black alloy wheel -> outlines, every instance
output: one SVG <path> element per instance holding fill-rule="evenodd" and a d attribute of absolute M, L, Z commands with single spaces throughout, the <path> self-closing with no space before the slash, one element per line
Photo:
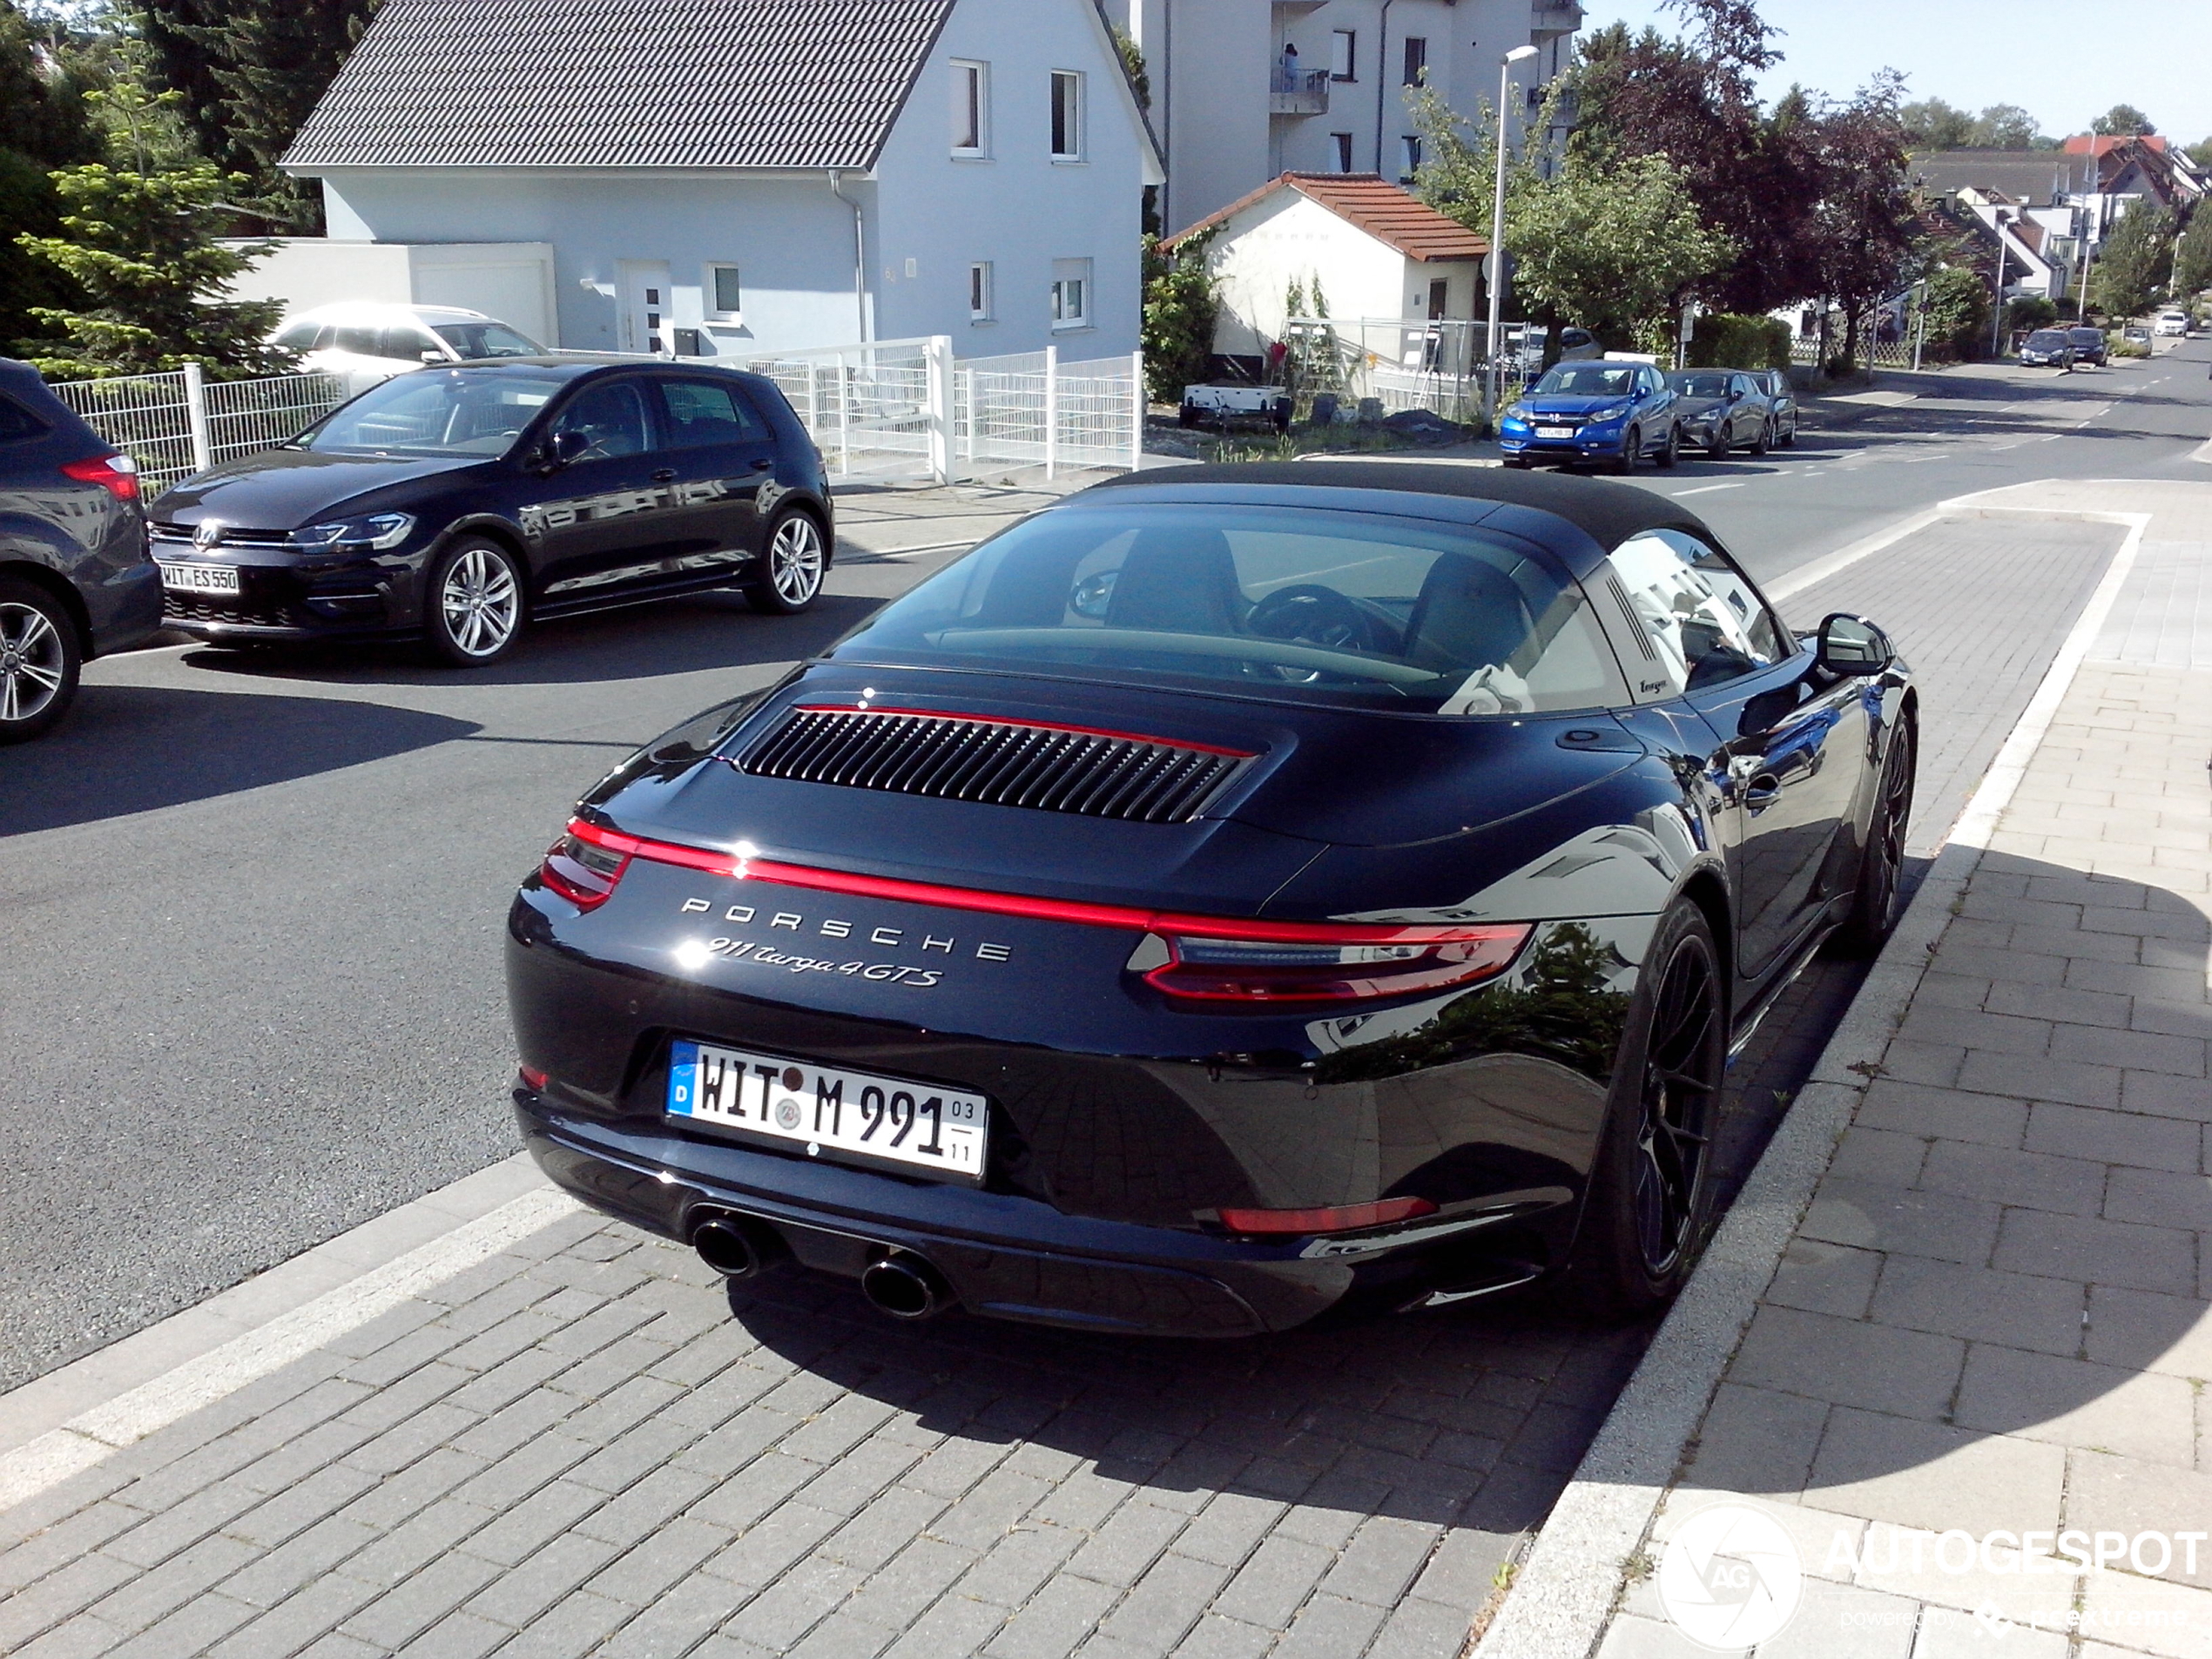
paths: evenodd
<path fill-rule="evenodd" d="M 1669 1301 L 1686 1281 L 1704 1241 L 1711 1212 L 1710 1152 L 1718 1123 L 1727 1043 L 1724 984 L 1710 927 L 1696 905 L 1681 900 L 1660 920 L 1649 949 L 1616 1066 L 1610 1107 L 1569 1278 L 1579 1300 L 1604 1317 L 1628 1317 Z"/>
<path fill-rule="evenodd" d="M 1642 458 L 1642 434 L 1638 428 L 1631 428 L 1624 436 L 1622 455 L 1615 469 L 1622 475 L 1632 473 Z"/>
<path fill-rule="evenodd" d="M 795 615 L 809 607 L 820 590 L 827 562 L 826 544 L 819 523 L 805 509 L 788 509 L 773 522 L 767 534 L 760 573 L 741 590 L 754 610 L 773 615 Z"/>
<path fill-rule="evenodd" d="M 466 536 L 457 540 L 432 566 L 424 590 L 424 631 L 432 656 L 445 665 L 465 668 L 484 667 L 506 657 L 520 640 L 527 622 L 526 580 L 519 561 L 507 548 L 486 537 Z"/>
<path fill-rule="evenodd" d="M 1884 766 L 1879 796 L 1874 806 L 1863 850 L 1852 912 L 1840 931 L 1839 943 L 1850 954 L 1866 956 L 1878 953 L 1897 925 L 1904 852 L 1916 782 L 1917 728 L 1909 718 L 1899 724 L 1892 738 Z"/>
<path fill-rule="evenodd" d="M 1773 428 L 1771 421 L 1763 421 L 1760 428 L 1750 447 L 1751 453 L 1756 456 L 1764 456 L 1773 446 Z"/>
<path fill-rule="evenodd" d="M 24 742 L 42 736 L 62 718 L 77 692 L 83 658 L 82 647 L 74 622 L 56 598 L 30 582 L 0 578 L 0 745 Z"/>
<path fill-rule="evenodd" d="M 1723 417 L 1716 419 L 1710 442 L 1707 448 L 1708 458 L 1719 462 L 1727 459 L 1730 452 L 1732 423 Z"/>
<path fill-rule="evenodd" d="M 1664 444 L 1656 458 L 1655 463 L 1660 469 L 1669 469 L 1675 468 L 1680 460 L 1681 439 L 1679 425 L 1670 422 Z"/>
<path fill-rule="evenodd" d="M 1791 417 L 1786 431 L 1778 438 L 1777 442 L 1780 447 L 1794 448 L 1797 436 L 1797 419 L 1793 412 Z"/>

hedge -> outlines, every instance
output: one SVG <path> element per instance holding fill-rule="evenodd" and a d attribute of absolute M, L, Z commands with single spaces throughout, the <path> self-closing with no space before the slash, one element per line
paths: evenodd
<path fill-rule="evenodd" d="M 1791 332 L 1788 322 L 1770 317 L 1726 314 L 1709 314 L 1697 317 L 1687 355 L 1688 366 L 1697 368 L 1788 368 L 1791 365 Z"/>

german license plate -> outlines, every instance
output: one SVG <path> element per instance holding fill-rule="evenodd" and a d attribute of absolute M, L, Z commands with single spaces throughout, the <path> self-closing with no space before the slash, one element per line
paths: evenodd
<path fill-rule="evenodd" d="M 1537 427 L 1534 433 L 1537 437 L 1548 440 L 1570 439 L 1575 435 L 1575 428 L 1565 426 Z"/>
<path fill-rule="evenodd" d="M 163 584 L 175 590 L 238 597 L 241 590 L 236 567 L 217 564 L 180 563 L 159 561 Z"/>
<path fill-rule="evenodd" d="M 679 1039 L 672 1044 L 666 1109 L 669 1116 L 759 1135 L 835 1161 L 881 1162 L 960 1182 L 980 1183 L 983 1170 L 988 1116 L 984 1097 L 922 1082 L 840 1069 Z"/>

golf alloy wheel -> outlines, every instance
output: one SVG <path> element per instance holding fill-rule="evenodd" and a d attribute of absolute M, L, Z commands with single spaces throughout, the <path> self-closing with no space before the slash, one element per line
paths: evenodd
<path fill-rule="evenodd" d="M 1719 1039 L 1720 1006 L 1713 960 L 1697 941 L 1684 940 L 1671 952 L 1663 971 L 1645 1055 L 1632 1185 L 1637 1238 L 1646 1271 L 1656 1280 L 1672 1274 L 1689 1244 L 1700 1207 L 1724 1046 Z"/>
<path fill-rule="evenodd" d="M 487 664 L 503 655 L 516 642 L 523 623 L 523 584 L 512 557 L 490 542 L 472 539 L 457 547 L 442 565 L 435 587 L 430 631 L 433 644 L 448 660 L 463 667 Z"/>
<path fill-rule="evenodd" d="M 811 604 L 820 590 L 827 561 L 823 534 L 816 520 L 803 511 L 791 511 L 777 522 L 769 536 L 765 569 L 760 577 L 745 590 L 756 608 L 775 614 L 795 614 Z"/>

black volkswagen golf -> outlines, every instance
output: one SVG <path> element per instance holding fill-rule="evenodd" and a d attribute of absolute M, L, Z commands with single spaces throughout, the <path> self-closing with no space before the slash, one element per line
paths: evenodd
<path fill-rule="evenodd" d="M 1815 948 L 1838 929 L 1869 947 L 1890 929 L 1914 776 L 1916 688 L 1879 629 L 1846 615 L 1795 637 L 1698 519 L 1658 495 L 1595 481 L 1406 465 L 1307 462 L 1145 472 L 1070 497 L 986 542 L 769 690 L 711 710 L 643 751 L 590 792 L 511 907 L 508 957 L 523 1136 L 545 1170 L 593 1204 L 683 1240 L 732 1278 L 787 1264 L 850 1277 L 884 1311 L 913 1318 L 943 1309 L 1104 1331 L 1222 1336 L 1291 1326 L 1350 1297 L 1399 1308 L 1441 1305 L 1547 1278 L 1600 1308 L 1632 1311 L 1674 1292 L 1708 1230 L 1719 1089 L 1727 1053 Z"/>
<path fill-rule="evenodd" d="M 165 580 L 166 625 L 220 644 L 394 636 L 422 637 L 438 658 L 460 667 L 489 664 L 512 651 L 529 621 L 733 585 L 763 611 L 795 613 L 813 601 L 833 555 L 833 511 L 819 454 L 779 389 L 764 377 L 704 367 L 534 359 L 421 370 L 379 383 L 283 446 L 199 474 L 164 493 L 152 507 L 152 546 Z"/>

